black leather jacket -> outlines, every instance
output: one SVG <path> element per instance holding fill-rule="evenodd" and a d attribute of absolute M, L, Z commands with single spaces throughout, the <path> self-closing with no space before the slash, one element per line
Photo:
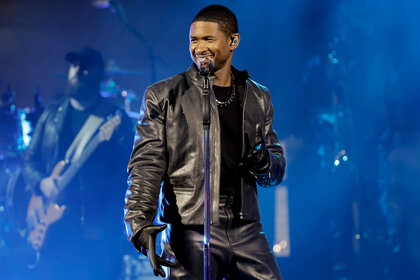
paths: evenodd
<path fill-rule="evenodd" d="M 187 71 L 157 83 L 147 88 L 142 103 L 132 155 L 128 167 L 129 174 L 125 210 L 125 219 L 127 235 L 130 239 L 143 228 L 152 224 L 157 214 L 160 221 L 166 223 L 203 224 L 204 194 L 204 181 L 203 154 L 202 95 L 203 77 L 199 75 L 195 67 L 192 65 Z M 256 182 L 265 187 L 277 185 L 283 178 L 285 167 L 285 159 L 276 134 L 272 129 L 273 111 L 269 90 L 251 80 L 246 71 L 239 71 L 233 68 L 235 79 L 244 93 L 242 97 L 243 119 L 242 124 L 243 140 L 242 147 L 243 156 L 246 152 L 244 138 L 255 139 L 255 128 L 257 123 L 263 124 L 265 140 L 270 152 L 271 165 L 269 173 L 242 177 L 241 182 L 241 195 L 242 201 L 240 215 L 241 219 L 260 220 Z M 218 111 L 214 93 L 210 90 L 211 101 L 210 158 L 211 216 L 212 223 L 219 223 L 219 201 L 221 154 L 220 129 Z M 209 77 L 211 89 L 215 78 L 214 77 Z M 252 147 L 256 143 L 250 143 Z"/>

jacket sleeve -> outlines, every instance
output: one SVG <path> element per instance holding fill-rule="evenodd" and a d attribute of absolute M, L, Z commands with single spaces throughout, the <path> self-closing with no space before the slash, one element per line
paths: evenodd
<path fill-rule="evenodd" d="M 130 240 L 145 227 L 152 225 L 158 208 L 158 201 L 161 185 L 166 169 L 166 143 L 164 102 L 159 99 L 157 95 L 152 89 L 148 88 L 145 92 L 140 112 L 140 116 L 136 126 L 136 131 L 133 149 L 128 166 L 128 187 L 125 198 L 124 216 L 127 236 Z"/>
<path fill-rule="evenodd" d="M 41 169 L 41 154 L 42 138 L 43 136 L 47 118 L 49 111 L 47 110 L 43 112 L 34 129 L 30 145 L 25 151 L 23 155 L 22 162 L 22 171 L 25 182 L 35 193 L 39 195 L 41 194 L 40 187 L 40 181 L 45 177 L 47 177 L 47 174 L 45 174 L 45 170 Z"/>
<path fill-rule="evenodd" d="M 264 89 L 266 98 L 265 103 L 265 119 L 264 134 L 266 145 L 269 150 L 270 158 L 270 166 L 268 174 L 255 174 L 256 179 L 259 185 L 263 187 L 267 187 L 274 186 L 280 184 L 283 178 L 285 172 L 286 162 L 283 149 L 280 145 L 278 139 L 276 132 L 273 129 L 273 123 L 274 115 L 270 92 L 266 89 Z"/>

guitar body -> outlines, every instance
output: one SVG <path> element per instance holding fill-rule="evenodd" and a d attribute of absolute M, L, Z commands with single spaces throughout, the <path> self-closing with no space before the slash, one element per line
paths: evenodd
<path fill-rule="evenodd" d="M 40 250 L 43 244 L 45 237 L 49 225 L 55 222 L 61 218 L 65 209 L 65 206 L 59 206 L 58 204 L 51 202 L 45 202 L 43 196 L 32 195 L 29 204 L 27 214 L 27 225 L 29 230 L 29 235 L 28 237 L 33 249 L 37 251 Z M 63 170 L 65 166 L 65 162 L 60 160 L 54 168 L 50 176 L 51 178 L 56 178 L 60 175 Z"/>
<path fill-rule="evenodd" d="M 65 209 L 65 206 L 60 206 L 54 203 L 50 203 L 47 205 L 45 205 L 42 196 L 37 196 L 33 195 L 30 200 L 28 211 L 27 220 L 30 225 L 31 230 L 28 237 L 33 249 L 40 250 L 43 244 L 47 230 L 49 225 L 55 222 L 61 218 Z"/>

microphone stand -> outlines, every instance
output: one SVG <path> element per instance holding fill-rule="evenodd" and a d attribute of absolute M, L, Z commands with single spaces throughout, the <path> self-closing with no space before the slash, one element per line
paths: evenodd
<path fill-rule="evenodd" d="M 208 72 L 204 73 L 200 71 L 200 75 L 204 75 L 203 100 L 203 120 L 204 142 L 204 207 L 204 226 L 203 249 L 204 279 L 205 280 L 211 280 L 211 261 L 210 238 L 210 228 L 211 220 L 210 211 L 211 207 L 210 202 L 210 182 L 209 145 L 210 114 L 210 104 L 209 85 Z"/>

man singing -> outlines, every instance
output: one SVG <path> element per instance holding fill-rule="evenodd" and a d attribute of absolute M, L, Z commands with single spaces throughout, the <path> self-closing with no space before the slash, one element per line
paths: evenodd
<path fill-rule="evenodd" d="M 269 91 L 263 86 L 251 80 L 247 71 L 239 71 L 231 65 L 233 53 L 240 41 L 236 16 L 226 6 L 212 5 L 201 10 L 195 17 L 190 27 L 190 52 L 193 63 L 187 71 L 150 86 L 145 92 L 132 155 L 128 166 L 129 174 L 125 210 L 125 223 L 128 237 L 138 250 L 149 257 L 155 274 L 170 279 L 203 279 L 204 148 L 202 97 L 204 78 L 198 71 L 205 59 L 214 62 L 214 67 L 209 74 L 211 118 L 210 135 L 211 242 L 211 253 L 212 279 L 281 279 L 281 275 L 262 229 L 257 193 L 256 183 L 264 187 L 274 186 L 281 182 L 286 165 L 283 150 L 273 129 L 273 109 Z M 156 234 L 165 229 L 162 236 L 163 253 L 160 258 L 155 251 Z M 160 225 L 153 225 L 156 216 Z"/>

